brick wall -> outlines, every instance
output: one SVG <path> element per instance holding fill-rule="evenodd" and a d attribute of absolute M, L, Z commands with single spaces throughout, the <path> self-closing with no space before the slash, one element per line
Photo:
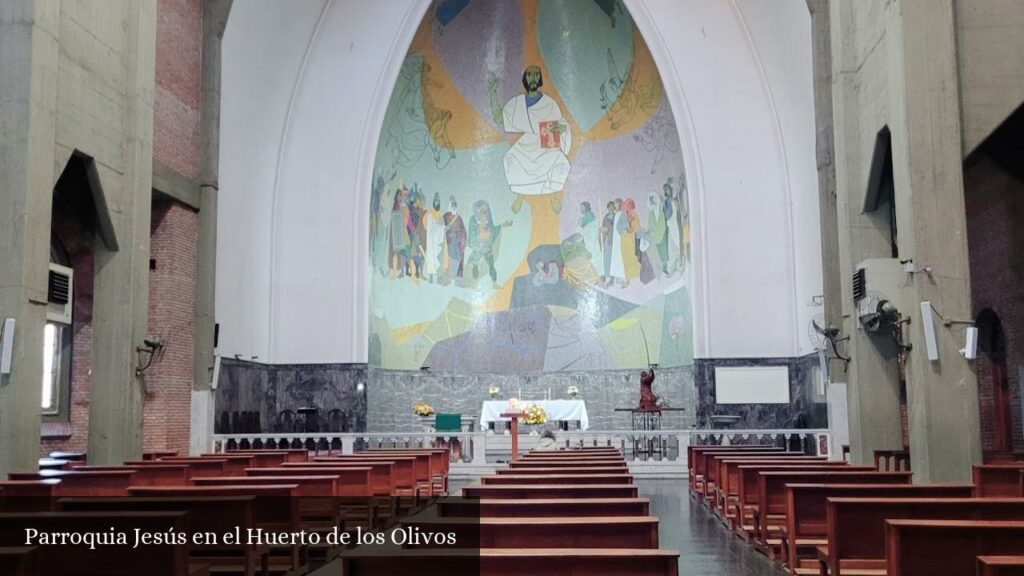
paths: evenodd
<path fill-rule="evenodd" d="M 1022 431 L 1020 366 L 1024 365 L 1024 182 L 1009 174 L 994 162 L 983 156 L 965 168 L 964 175 L 973 308 L 974 317 L 987 307 L 999 316 L 1005 334 L 1014 448 L 1024 450 L 1024 435 Z M 979 387 L 979 398 L 984 449 L 993 449 L 995 440 L 991 363 L 985 358 L 979 358 L 975 363 Z"/>
<path fill-rule="evenodd" d="M 154 110 L 154 140 L 153 151 L 155 160 L 190 178 L 197 178 L 199 169 L 201 65 L 202 33 L 202 0 L 158 0 Z"/>
<path fill-rule="evenodd" d="M 189 443 L 190 407 L 193 378 L 193 340 L 197 233 L 197 213 L 175 201 L 154 201 L 151 222 L 150 257 L 156 264 L 150 271 L 149 302 L 149 333 L 164 341 L 164 347 L 146 374 L 147 391 L 144 407 L 144 450 L 175 450 L 187 454 Z"/>

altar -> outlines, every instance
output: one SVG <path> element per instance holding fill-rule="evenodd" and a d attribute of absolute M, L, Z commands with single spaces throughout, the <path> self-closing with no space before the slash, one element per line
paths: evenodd
<path fill-rule="evenodd" d="M 519 400 L 518 409 L 523 410 L 530 406 L 535 405 L 543 409 L 546 413 L 548 422 L 579 422 L 579 430 L 586 431 L 589 427 L 589 419 L 585 402 L 581 400 Z M 480 421 L 481 429 L 487 429 L 491 423 L 508 422 L 509 418 L 503 418 L 501 414 L 508 411 L 509 405 L 507 400 L 489 400 L 484 402 L 481 411 Z"/>

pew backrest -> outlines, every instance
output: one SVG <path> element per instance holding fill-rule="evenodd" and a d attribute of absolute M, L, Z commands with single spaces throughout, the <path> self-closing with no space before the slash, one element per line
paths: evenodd
<path fill-rule="evenodd" d="M 980 497 L 992 497 L 1019 496 L 1021 488 L 1021 474 L 1024 470 L 1024 463 L 1004 463 L 998 464 L 974 465 L 972 472 L 973 481 L 976 487 L 975 496 Z"/>
<path fill-rule="evenodd" d="M 846 560 L 883 559 L 885 555 L 885 521 L 890 519 L 935 520 L 1011 520 L 1024 521 L 1024 499 L 923 498 L 829 498 L 827 502 L 827 532 L 830 560 L 833 564 L 839 564 Z"/>
<path fill-rule="evenodd" d="M 978 555 L 1024 554 L 1024 522 L 951 520 L 896 520 L 886 520 L 886 576 L 960 576 L 975 573 Z"/>

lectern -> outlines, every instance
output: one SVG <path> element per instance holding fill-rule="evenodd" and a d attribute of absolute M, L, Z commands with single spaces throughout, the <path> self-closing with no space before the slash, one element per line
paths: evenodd
<path fill-rule="evenodd" d="M 518 459 L 518 420 L 525 415 L 520 411 L 518 412 L 507 412 L 500 414 L 501 417 L 510 419 L 511 447 L 511 461 L 516 462 Z"/>

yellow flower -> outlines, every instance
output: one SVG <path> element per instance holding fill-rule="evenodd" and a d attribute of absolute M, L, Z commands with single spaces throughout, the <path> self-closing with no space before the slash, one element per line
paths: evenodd
<path fill-rule="evenodd" d="M 413 409 L 414 414 L 423 417 L 430 416 L 435 413 L 433 408 L 429 405 L 421 402 L 414 404 Z"/>
<path fill-rule="evenodd" d="M 542 407 L 535 405 L 531 405 L 524 410 L 524 423 L 528 425 L 539 425 L 547 422 L 547 415 Z"/>

